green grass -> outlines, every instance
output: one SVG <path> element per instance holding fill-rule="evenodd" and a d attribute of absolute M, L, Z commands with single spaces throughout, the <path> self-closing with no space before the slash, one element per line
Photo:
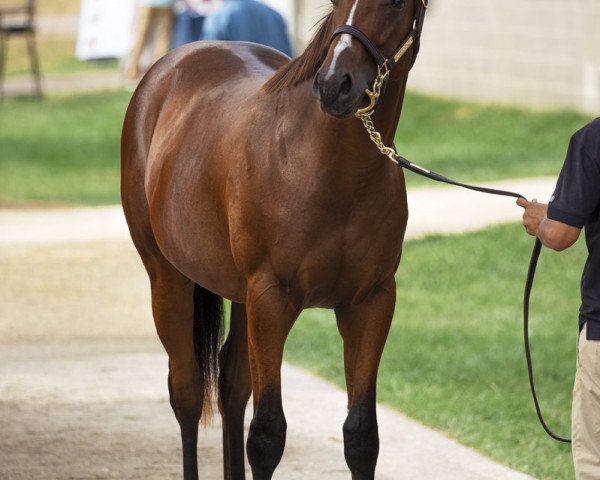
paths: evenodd
<path fill-rule="evenodd" d="M 492 105 L 473 104 L 412 94 L 407 94 L 396 139 L 396 143 L 400 153 L 412 161 L 444 175 L 465 181 L 477 181 L 539 176 L 557 176 L 564 160 L 570 136 L 593 118 L 570 111 L 538 112 Z M 410 172 L 406 177 L 409 185 L 422 185 L 431 182 Z"/>
<path fill-rule="evenodd" d="M 45 201 L 55 203 L 63 202 L 93 204 L 118 202 L 119 153 L 118 148 L 122 120 L 130 94 L 126 92 L 106 92 L 69 96 L 51 96 L 42 103 L 25 99 L 7 99 L 0 107 L 0 203 L 9 204 Z M 570 134 L 589 121 L 587 117 L 571 112 L 534 112 L 497 107 L 474 105 L 417 95 L 409 93 L 398 137 L 399 150 L 409 158 L 444 174 L 464 181 L 478 181 L 544 175 L 557 175 L 563 160 Z M 408 172 L 409 186 L 433 184 Z"/>
<path fill-rule="evenodd" d="M 398 308 L 381 368 L 379 399 L 428 425 L 432 425 L 504 463 L 546 479 L 572 478 L 569 448 L 549 440 L 538 425 L 529 394 L 521 341 L 521 291 L 532 241 L 515 225 L 458 237 L 434 238 L 407 243 L 398 278 Z M 0 204 L 59 203 L 102 204 L 119 202 L 119 140 L 124 113 L 131 94 L 127 92 L 104 92 L 50 97 L 41 102 L 29 99 L 7 99 L 0 107 Z M 460 103 L 411 94 L 407 96 L 404 119 L 399 130 L 399 147 L 406 156 L 439 171 L 469 181 L 557 174 L 571 133 L 587 122 L 588 118 L 571 112 L 544 113 Z M 544 252 L 533 308 L 533 344 L 543 407 L 554 428 L 564 434 L 568 433 L 578 289 L 583 253 L 580 248 L 557 255 Z M 331 313 L 310 310 L 300 319 L 288 342 L 287 358 L 343 385 L 341 345 Z M 425 184 L 412 175 L 410 184 Z"/>
<path fill-rule="evenodd" d="M 51 97 L 41 102 L 30 99 L 7 99 L 0 107 L 0 204 L 19 204 L 35 202 L 99 204 L 115 203 L 119 201 L 120 154 L 119 149 L 120 134 L 125 110 L 131 94 L 127 92 L 106 92 L 92 94 Z"/>
<path fill-rule="evenodd" d="M 56 76 L 63 76 L 71 74 L 99 74 L 116 73 L 118 69 L 118 61 L 114 59 L 91 61 L 82 61 L 77 59 L 75 55 L 76 45 L 76 39 L 68 36 L 54 36 L 41 37 L 37 42 L 42 78 Z M 12 79 L 18 77 L 26 81 L 30 80 L 31 73 L 25 38 L 15 38 L 10 41 L 6 64 L 6 76 Z"/>
<path fill-rule="evenodd" d="M 118 61 L 113 59 L 100 61 L 80 61 L 75 57 L 76 43 L 76 34 L 72 32 L 58 33 L 45 33 L 39 30 L 35 38 L 41 66 L 42 77 L 58 75 L 65 75 L 77 73 L 98 74 L 109 72 L 116 72 L 118 68 Z M 26 42 L 24 37 L 15 36 L 10 39 L 7 52 L 5 70 L 6 76 L 13 80 L 17 77 L 24 77 L 23 81 L 28 81 L 30 74 L 29 58 L 26 47 Z M 45 17 L 46 21 L 54 16 L 69 16 L 77 18 L 80 8 L 80 0 L 39 0 L 36 4 L 36 18 Z M 0 0 L 0 6 L 14 6 L 25 2 L 14 0 Z"/>
<path fill-rule="evenodd" d="M 434 428 L 447 432 L 464 444 L 473 447 L 505 464 L 543 479 L 573 479 L 570 447 L 547 438 L 537 421 L 527 379 L 522 334 L 522 291 L 532 242 L 519 225 L 508 225 L 462 236 L 436 237 L 407 243 L 398 275 L 398 296 L 396 313 L 379 374 L 379 400 Z M 584 247 L 580 241 L 576 248 L 559 254 L 544 250 L 533 295 L 532 342 L 539 394 L 544 412 L 552 428 L 562 435 L 569 435 L 571 390 L 574 376 L 579 280 L 584 258 Z M 342 347 L 332 313 L 320 310 L 309 310 L 298 320 L 287 343 L 286 359 L 344 386 Z"/>

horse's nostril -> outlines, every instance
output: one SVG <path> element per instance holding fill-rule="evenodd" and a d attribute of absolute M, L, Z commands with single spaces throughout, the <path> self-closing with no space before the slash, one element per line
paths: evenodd
<path fill-rule="evenodd" d="M 342 82 L 340 86 L 340 94 L 345 95 L 347 95 L 352 89 L 353 84 L 352 79 L 349 74 L 345 74 L 343 78 Z"/>

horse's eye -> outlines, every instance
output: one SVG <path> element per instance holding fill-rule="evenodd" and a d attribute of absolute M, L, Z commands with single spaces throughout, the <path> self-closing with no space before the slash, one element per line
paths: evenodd
<path fill-rule="evenodd" d="M 331 3 L 334 5 L 332 6 L 337 6 L 339 2 L 339 0 L 331 0 Z"/>
<path fill-rule="evenodd" d="M 406 5 L 406 0 L 392 0 L 392 6 L 398 9 L 404 9 L 404 8 Z"/>

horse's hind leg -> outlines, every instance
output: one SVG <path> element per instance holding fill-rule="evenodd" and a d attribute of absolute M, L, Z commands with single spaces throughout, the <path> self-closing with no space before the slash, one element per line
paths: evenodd
<path fill-rule="evenodd" d="M 168 381 L 171 405 L 180 426 L 183 450 L 184 479 L 189 480 L 198 479 L 197 462 L 198 423 L 201 416 L 206 388 L 202 372 L 206 367 L 198 363 L 194 342 L 194 301 L 195 287 L 193 283 L 174 268 L 163 256 L 152 233 L 149 210 L 144 184 L 148 141 L 146 137 L 150 132 L 143 128 L 142 119 L 147 120 L 148 110 L 152 105 L 143 104 L 143 96 L 136 95 L 130 104 L 123 129 L 122 150 L 122 202 L 132 238 L 149 275 L 152 289 L 152 309 L 158 335 L 169 357 L 169 374 Z"/>
<path fill-rule="evenodd" d="M 243 304 L 232 303 L 230 332 L 219 356 L 220 372 L 220 400 L 219 404 L 223 423 L 223 440 L 224 474 L 225 480 L 245 480 L 244 443 L 244 416 L 246 406 L 252 391 L 248 353 L 247 324 L 246 310 Z"/>
<path fill-rule="evenodd" d="M 170 401 L 181 430 L 184 476 L 185 480 L 194 480 L 198 479 L 197 462 L 197 448 L 198 426 L 202 411 L 204 396 L 200 372 L 196 360 L 193 337 L 194 307 L 193 302 L 194 284 L 164 261 L 148 265 L 152 284 L 152 307 L 157 333 L 169 357 L 169 372 L 168 381 Z"/>
<path fill-rule="evenodd" d="M 373 480 L 379 451 L 379 440 L 376 413 L 376 383 L 379 364 L 390 326 L 395 304 L 395 282 L 393 278 L 360 305 L 351 305 L 336 309 L 336 313 L 339 329 L 344 341 L 344 356 L 349 403 L 348 415 L 343 427 L 344 437 L 344 450 L 346 461 L 351 471 L 353 480 Z"/>

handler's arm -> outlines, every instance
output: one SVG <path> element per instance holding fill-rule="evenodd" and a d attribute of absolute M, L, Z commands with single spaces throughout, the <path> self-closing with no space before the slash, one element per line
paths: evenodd
<path fill-rule="evenodd" d="M 547 218 L 547 213 L 548 205 L 539 203 L 534 199 L 530 202 L 523 198 L 519 198 L 516 203 L 525 209 L 523 216 L 523 223 L 528 233 L 539 238 L 543 245 L 554 250 L 559 251 L 565 250 L 574 244 L 580 235 L 581 229 L 564 223 L 553 220 Z"/>

